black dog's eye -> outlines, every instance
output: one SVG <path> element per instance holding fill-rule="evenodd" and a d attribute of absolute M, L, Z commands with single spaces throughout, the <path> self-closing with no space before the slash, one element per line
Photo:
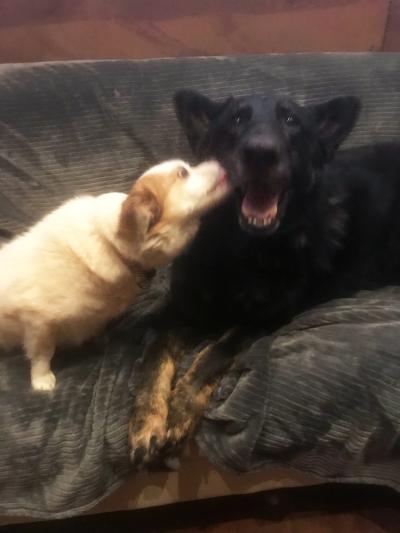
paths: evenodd
<path fill-rule="evenodd" d="M 245 107 L 240 109 L 234 114 L 233 119 L 234 122 L 239 125 L 247 122 L 251 119 L 252 113 L 251 109 L 249 107 Z"/>
<path fill-rule="evenodd" d="M 189 176 L 189 172 L 185 167 L 181 166 L 180 168 L 179 166 L 177 173 L 178 173 L 178 177 L 183 178 L 187 178 Z"/>
<path fill-rule="evenodd" d="M 298 126 L 300 123 L 298 118 L 293 112 L 289 110 L 283 109 L 282 112 L 282 116 L 285 123 L 289 126 Z"/>

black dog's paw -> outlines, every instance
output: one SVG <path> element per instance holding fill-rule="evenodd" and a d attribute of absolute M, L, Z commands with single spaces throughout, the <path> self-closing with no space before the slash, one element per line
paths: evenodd
<path fill-rule="evenodd" d="M 171 456 L 164 458 L 163 463 L 168 470 L 171 471 L 175 471 L 179 470 L 180 466 L 180 458 L 176 456 Z"/>
<path fill-rule="evenodd" d="M 175 393 L 170 401 L 166 427 L 166 439 L 160 453 L 165 463 L 173 465 L 173 469 L 188 439 L 192 435 L 200 416 L 202 410 L 199 405 L 199 398 L 191 388 L 183 381 L 175 388 Z"/>
<path fill-rule="evenodd" d="M 133 466 L 137 469 L 142 469 L 150 465 L 158 460 L 159 451 L 164 447 L 167 438 L 165 417 L 160 414 L 149 414 L 139 429 L 134 422 L 131 422 L 129 431 L 130 457 Z"/>

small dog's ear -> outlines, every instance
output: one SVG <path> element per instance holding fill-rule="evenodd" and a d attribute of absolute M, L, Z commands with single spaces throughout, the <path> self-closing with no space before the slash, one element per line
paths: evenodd
<path fill-rule="evenodd" d="M 141 240 L 147 233 L 161 218 L 161 208 L 155 195 L 147 188 L 134 186 L 122 205 L 119 224 L 119 234 L 124 235 L 131 236 L 136 239 Z"/>
<path fill-rule="evenodd" d="M 333 156 L 335 151 L 350 133 L 354 127 L 358 119 L 361 108 L 361 103 L 359 99 L 350 95 L 349 97 L 338 97 L 321 104 L 308 106 L 308 110 L 312 112 L 317 129 L 318 135 L 325 149 L 327 160 Z"/>
<path fill-rule="evenodd" d="M 209 128 L 211 121 L 217 116 L 224 106 L 226 102 L 216 102 L 201 94 L 195 91 L 183 89 L 176 92 L 174 96 L 174 104 L 177 117 L 182 126 L 191 148 L 195 155 L 199 156 L 199 153 L 202 141 Z"/>

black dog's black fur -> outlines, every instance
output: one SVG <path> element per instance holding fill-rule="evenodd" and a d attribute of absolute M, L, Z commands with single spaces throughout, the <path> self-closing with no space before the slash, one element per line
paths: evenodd
<path fill-rule="evenodd" d="M 362 289 L 397 283 L 400 278 L 400 145 L 374 145 L 340 152 L 334 157 L 336 149 L 352 129 L 357 119 L 360 106 L 356 98 L 338 98 L 321 105 L 302 107 L 292 101 L 268 96 L 232 98 L 218 104 L 193 91 L 181 91 L 175 96 L 177 114 L 193 150 L 199 159 L 214 157 L 225 167 L 236 190 L 235 197 L 208 216 L 192 246 L 173 266 L 172 298 L 192 324 L 196 321 L 224 326 L 256 324 L 262 327 L 287 321 L 296 313 L 313 304 Z M 277 201 L 277 214 L 270 224 L 259 227 L 247 224 L 243 212 L 243 199 L 249 191 L 250 202 L 254 203 L 256 214 L 271 203 L 271 197 Z"/>
<path fill-rule="evenodd" d="M 333 298 L 349 295 L 360 289 L 371 289 L 400 281 L 400 145 L 377 145 L 342 151 L 335 155 L 336 149 L 351 131 L 357 119 L 360 106 L 356 98 L 338 98 L 321 105 L 302 107 L 289 100 L 268 96 L 234 98 L 218 103 L 192 91 L 181 91 L 176 96 L 177 115 L 198 159 L 216 158 L 225 168 L 235 189 L 233 197 L 205 218 L 194 243 L 173 265 L 169 311 L 161 316 L 164 333 L 171 325 L 188 327 L 174 338 L 188 337 L 188 346 L 205 335 L 218 336 L 231 327 L 235 331 L 198 354 L 190 370 L 174 384 L 162 400 L 168 407 L 168 416 L 154 427 L 154 417 L 147 417 L 147 400 L 136 406 L 136 417 L 131 424 L 132 458 L 136 464 L 177 450 L 194 426 L 220 376 L 231 364 L 243 341 L 272 331 L 306 308 Z M 160 376 L 163 366 L 174 364 L 182 350 L 170 349 L 151 350 L 151 366 L 159 370 L 153 375 Z M 152 398 L 159 388 L 158 381 L 147 377 L 143 379 L 142 398 Z"/>

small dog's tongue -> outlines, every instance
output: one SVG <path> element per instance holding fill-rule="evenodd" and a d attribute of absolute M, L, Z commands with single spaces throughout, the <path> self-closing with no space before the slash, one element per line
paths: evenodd
<path fill-rule="evenodd" d="M 253 217 L 260 219 L 266 219 L 271 220 L 275 218 L 277 214 L 279 196 L 278 194 L 274 194 L 267 190 L 263 184 L 251 183 L 248 187 L 244 197 L 242 201 L 241 208 L 242 213 L 246 218 Z"/>

